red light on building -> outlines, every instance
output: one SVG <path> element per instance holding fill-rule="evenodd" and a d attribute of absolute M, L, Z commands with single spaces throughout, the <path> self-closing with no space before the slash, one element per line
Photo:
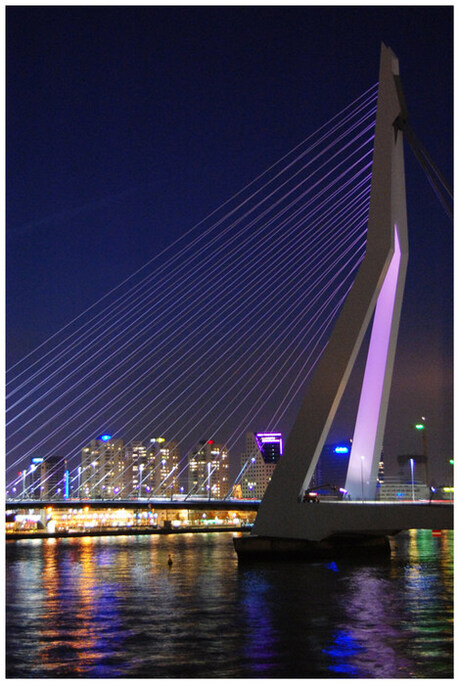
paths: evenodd
<path fill-rule="evenodd" d="M 213 440 L 208 440 L 208 443 L 206 443 L 210 445 L 214 444 L 214 441 Z"/>

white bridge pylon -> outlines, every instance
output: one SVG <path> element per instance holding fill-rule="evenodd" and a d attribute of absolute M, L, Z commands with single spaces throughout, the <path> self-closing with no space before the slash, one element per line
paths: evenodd
<path fill-rule="evenodd" d="M 283 456 L 277 465 L 260 506 L 252 535 L 315 539 L 308 516 L 309 506 L 299 501 L 310 482 L 366 332 L 374 317 L 345 487 L 353 500 L 375 499 L 376 482 L 385 426 L 408 257 L 407 226 L 403 146 L 403 135 L 396 122 L 401 115 L 405 116 L 398 93 L 399 63 L 393 52 L 382 43 L 366 253 L 353 285 L 338 318 L 326 349 L 318 364 L 298 415 L 286 442 Z"/>

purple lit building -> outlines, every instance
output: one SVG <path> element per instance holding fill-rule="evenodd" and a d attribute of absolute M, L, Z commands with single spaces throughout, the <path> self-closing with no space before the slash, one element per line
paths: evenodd
<path fill-rule="evenodd" d="M 281 433 L 248 433 L 246 435 L 246 449 L 241 458 L 241 462 L 242 474 L 241 481 L 242 497 L 249 498 L 261 499 L 271 478 L 273 471 L 281 456 L 283 451 L 283 442 Z"/>

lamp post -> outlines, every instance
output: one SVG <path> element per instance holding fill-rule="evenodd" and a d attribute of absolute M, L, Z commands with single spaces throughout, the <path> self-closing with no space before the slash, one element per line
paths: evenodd
<path fill-rule="evenodd" d="M 414 460 L 412 457 L 410 460 L 411 476 L 412 496 L 412 501 L 416 500 L 415 499 L 414 486 Z"/>
<path fill-rule="evenodd" d="M 140 467 L 140 473 L 139 492 L 138 497 L 141 498 L 142 496 L 142 489 L 143 475 L 144 465 L 145 464 L 141 463 L 139 469 Z"/>
<path fill-rule="evenodd" d="M 425 417 L 422 417 L 422 422 L 415 424 L 415 429 L 421 432 L 422 434 L 423 455 L 426 457 L 427 455 L 427 445 L 426 434 Z"/>
<path fill-rule="evenodd" d="M 95 486 L 95 478 L 97 461 L 93 461 L 91 464 L 92 468 L 91 476 L 91 484 L 89 490 L 90 493 L 91 491 L 91 498 L 94 499 L 94 494 L 93 490 Z"/>

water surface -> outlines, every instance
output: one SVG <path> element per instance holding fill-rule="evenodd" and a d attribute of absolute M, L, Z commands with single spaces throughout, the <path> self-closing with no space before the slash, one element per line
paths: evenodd
<path fill-rule="evenodd" d="M 230 533 L 188 534 L 14 541 L 7 543 L 7 677 L 52 677 L 95 678 L 137 677 L 146 678 L 452 678 L 453 670 L 453 534 L 445 531 L 441 538 L 433 538 L 430 531 L 410 531 L 397 537 L 391 558 L 382 562 L 271 562 L 238 564 Z M 174 562 L 171 569 L 166 562 L 170 553 Z"/>

